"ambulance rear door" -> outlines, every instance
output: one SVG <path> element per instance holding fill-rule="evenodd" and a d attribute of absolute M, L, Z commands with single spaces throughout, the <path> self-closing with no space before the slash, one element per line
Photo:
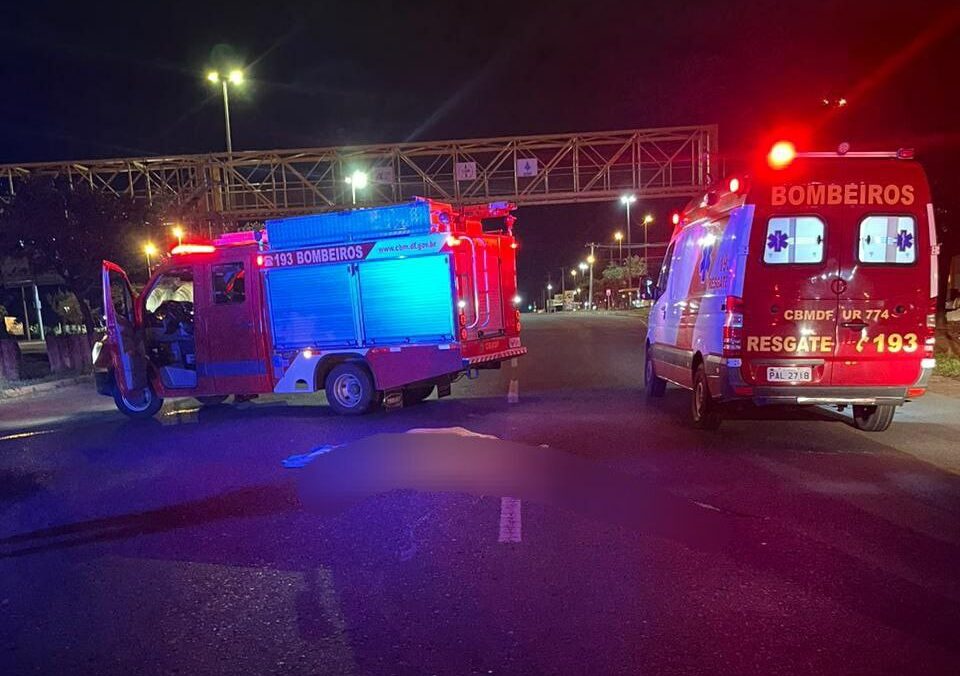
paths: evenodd
<path fill-rule="evenodd" d="M 833 384 L 839 386 L 910 386 L 920 377 L 927 317 L 931 311 L 931 247 L 926 211 L 929 196 L 923 172 L 917 164 L 895 159 L 868 160 L 852 159 L 847 161 L 857 172 L 853 203 L 844 207 L 844 223 L 839 233 L 841 270 L 838 278 L 839 318 L 837 329 L 838 354 L 833 374 Z"/>
<path fill-rule="evenodd" d="M 780 191 L 806 191 L 805 182 L 819 182 L 816 177 L 803 176 L 790 179 L 783 177 L 783 183 L 758 187 L 755 196 L 757 201 L 743 293 L 744 338 L 742 375 L 747 382 L 755 385 L 785 386 L 830 385 L 836 346 L 837 294 L 833 286 L 840 267 L 839 247 L 841 242 L 836 233 L 841 217 L 840 207 L 819 207 L 814 209 L 804 204 L 792 205 L 787 201 L 780 202 Z"/>

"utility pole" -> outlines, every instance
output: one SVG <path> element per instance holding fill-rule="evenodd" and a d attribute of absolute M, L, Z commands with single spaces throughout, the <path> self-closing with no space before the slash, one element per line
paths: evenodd
<path fill-rule="evenodd" d="M 594 281 L 593 276 L 593 269 L 595 261 L 594 251 L 595 247 L 595 243 L 590 242 L 590 254 L 588 258 L 589 270 L 589 295 L 588 300 L 590 309 L 593 309 L 593 285 Z"/>

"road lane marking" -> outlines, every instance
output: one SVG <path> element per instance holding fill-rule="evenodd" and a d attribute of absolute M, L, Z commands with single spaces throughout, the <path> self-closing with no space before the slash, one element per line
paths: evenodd
<path fill-rule="evenodd" d="M 519 403 L 519 379 L 511 379 L 508 392 L 507 399 L 508 403 Z"/>
<path fill-rule="evenodd" d="M 4 441 L 28 438 L 48 434 L 53 433 L 57 430 L 36 430 L 38 431 L 33 431 L 14 433 L 6 435 L 0 436 L 0 441 Z"/>
<path fill-rule="evenodd" d="M 498 541 L 501 543 L 521 543 L 522 535 L 521 499 L 509 497 L 501 497 L 499 529 L 499 534 Z"/>

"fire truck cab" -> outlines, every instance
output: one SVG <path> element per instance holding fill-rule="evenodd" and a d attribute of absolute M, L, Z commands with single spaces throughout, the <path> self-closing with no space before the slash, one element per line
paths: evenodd
<path fill-rule="evenodd" d="M 890 425 L 897 407 L 923 394 L 933 367 L 934 317 L 937 292 L 937 246 L 930 192 L 924 172 L 910 151 L 851 153 L 845 143 L 835 152 L 797 153 L 791 143 L 779 142 L 753 172 L 733 176 L 689 204 L 675 219 L 676 226 L 660 272 L 647 333 L 645 379 L 648 396 L 662 396 L 669 381 L 691 390 L 692 422 L 705 429 L 720 425 L 720 403 L 744 399 L 759 404 L 782 404 L 852 406 L 854 425 L 866 431 L 882 431 Z"/>
<path fill-rule="evenodd" d="M 502 203 L 454 209 L 448 204 L 419 199 L 410 204 L 271 220 L 263 231 L 227 234 L 210 244 L 181 244 L 172 249 L 137 296 L 122 268 L 106 260 L 102 267 L 107 336 L 94 347 L 98 392 L 113 396 L 120 411 L 135 418 L 155 415 L 166 397 L 193 397 L 206 404 L 221 403 L 233 394 L 239 399 L 265 393 L 325 392 L 329 403 L 339 414 L 360 414 L 385 402 L 389 408 L 412 404 L 438 390 L 438 396 L 449 395 L 451 383 L 461 375 L 492 367 L 526 352 L 519 342 L 520 319 L 516 304 L 516 243 L 512 233 L 512 204 Z M 502 231 L 484 232 L 482 218 L 504 221 Z"/>

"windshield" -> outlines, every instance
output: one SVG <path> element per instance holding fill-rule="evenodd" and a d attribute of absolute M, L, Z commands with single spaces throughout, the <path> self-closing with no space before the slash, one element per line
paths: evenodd
<path fill-rule="evenodd" d="M 169 300 L 194 303 L 194 276 L 191 268 L 177 268 L 164 273 L 159 277 L 147 296 L 145 302 L 146 311 L 152 313 L 164 302 Z"/>

